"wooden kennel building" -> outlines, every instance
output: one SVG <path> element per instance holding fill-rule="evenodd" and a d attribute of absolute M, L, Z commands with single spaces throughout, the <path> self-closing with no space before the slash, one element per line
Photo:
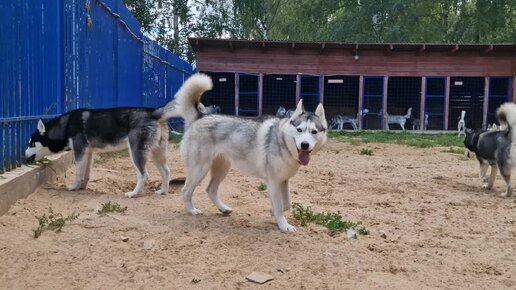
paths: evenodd
<path fill-rule="evenodd" d="M 222 113 L 249 116 L 275 113 L 280 106 L 293 110 L 298 100 L 303 99 L 306 110 L 314 110 L 319 102 L 324 103 L 327 119 L 338 114 L 357 116 L 361 129 L 384 129 L 386 115 L 406 115 L 408 108 L 412 108 L 412 117 L 419 118 L 422 125 L 426 114 L 429 130 L 441 130 L 456 129 L 462 109 L 477 129 L 495 121 L 495 111 L 500 104 L 509 100 L 516 101 L 516 44 L 417 44 L 395 43 L 380 44 L 358 43 L 272 41 L 191 38 L 190 43 L 196 54 L 196 69 L 212 76 L 214 81 L 214 90 L 206 94 L 203 100 L 207 105 L 215 104 L 221 107 Z"/>

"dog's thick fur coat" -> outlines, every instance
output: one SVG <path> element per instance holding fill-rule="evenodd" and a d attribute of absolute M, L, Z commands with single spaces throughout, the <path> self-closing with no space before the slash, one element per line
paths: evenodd
<path fill-rule="evenodd" d="M 181 142 L 180 151 L 185 167 L 187 178 L 182 192 L 187 212 L 195 216 L 202 212 L 193 206 L 192 197 L 194 190 L 210 171 L 211 177 L 207 190 L 209 197 L 221 213 L 228 214 L 233 210 L 220 200 L 218 192 L 219 185 L 226 176 L 232 166 L 242 172 L 264 179 L 266 182 L 274 216 L 281 231 L 293 231 L 297 229 L 288 223 L 283 212 L 291 207 L 288 180 L 295 175 L 301 165 L 308 165 L 311 155 L 319 151 L 326 141 L 327 124 L 322 105 L 318 106 L 315 113 L 304 112 L 301 100 L 291 118 L 264 117 L 258 118 L 248 118 L 220 115 L 204 115 L 199 110 L 202 93 L 212 87 L 212 80 L 204 74 L 196 74 L 188 79 L 174 101 L 169 107 L 185 119 L 187 130 Z"/>
<path fill-rule="evenodd" d="M 480 131 L 478 132 L 466 130 L 466 136 L 464 143 L 468 150 L 474 152 L 476 157 L 479 162 L 480 168 L 479 176 L 482 182 L 487 182 L 484 188 L 491 189 L 494 184 L 498 170 L 499 170 L 507 186 L 506 191 L 502 193 L 502 196 L 507 197 L 512 195 L 513 189 L 511 182 L 511 171 L 516 166 L 516 104 L 512 103 L 504 103 L 497 111 L 497 117 L 502 129 L 495 131 Z M 489 178 L 485 178 L 489 166 L 491 166 L 491 170 Z"/>

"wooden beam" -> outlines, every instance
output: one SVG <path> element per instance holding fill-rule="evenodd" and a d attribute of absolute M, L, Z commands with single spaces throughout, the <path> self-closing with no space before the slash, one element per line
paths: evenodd
<path fill-rule="evenodd" d="M 389 77 L 388 76 L 384 76 L 383 79 L 383 88 L 382 107 L 382 114 L 381 118 L 382 118 L 381 122 L 382 126 L 382 129 L 385 129 L 387 125 L 386 123 L 386 119 L 385 117 L 387 113 L 388 92 L 388 81 Z"/>
<path fill-rule="evenodd" d="M 295 43 L 296 42 L 292 42 L 288 49 L 291 54 L 293 54 L 296 46 Z"/>
<path fill-rule="evenodd" d="M 235 111 L 235 116 L 238 116 L 239 114 L 239 73 L 235 73 L 234 85 L 235 89 L 234 88 L 235 97 L 234 95 L 235 103 L 234 107 Z"/>
<path fill-rule="evenodd" d="M 324 105 L 324 75 L 319 75 L 319 103 Z"/>
<path fill-rule="evenodd" d="M 259 74 L 258 79 L 258 116 L 261 116 L 263 111 L 263 74 Z"/>
<path fill-rule="evenodd" d="M 363 117 L 361 113 L 364 108 L 363 109 L 363 105 L 364 85 L 364 76 L 362 75 L 360 75 L 359 80 L 359 84 L 358 103 L 358 110 L 357 115 L 358 113 L 358 122 L 359 130 L 362 130 L 363 126 Z"/>
<path fill-rule="evenodd" d="M 426 127 L 424 126 L 425 116 L 425 110 L 426 90 L 426 84 L 427 80 L 426 76 L 423 76 L 421 79 L 421 83 L 420 102 L 420 130 L 426 130 Z"/>
<path fill-rule="evenodd" d="M 196 45 L 197 51 L 202 51 L 202 46 L 199 39 L 196 39 L 195 43 Z"/>
<path fill-rule="evenodd" d="M 512 83 L 512 102 L 515 102 L 516 104 L 516 74 L 513 74 Z"/>
<path fill-rule="evenodd" d="M 301 73 L 298 73 L 296 76 L 296 107 L 300 99 L 301 91 Z"/>
<path fill-rule="evenodd" d="M 359 45 L 357 42 L 352 50 L 352 54 L 353 56 L 357 54 L 358 53 Z"/>
<path fill-rule="evenodd" d="M 484 86 L 483 110 L 483 114 L 482 129 L 486 129 L 487 127 L 487 117 L 488 111 L 489 99 L 490 77 L 485 77 Z"/>
<path fill-rule="evenodd" d="M 447 75 L 445 82 L 445 98 L 444 123 L 444 129 L 447 130 L 448 130 L 449 118 L 449 113 L 450 93 L 450 85 L 451 78 L 448 76 Z"/>

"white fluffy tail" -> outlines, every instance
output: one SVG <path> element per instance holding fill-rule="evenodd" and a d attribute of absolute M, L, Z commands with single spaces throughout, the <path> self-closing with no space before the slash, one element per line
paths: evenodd
<path fill-rule="evenodd" d="M 496 113 L 497 117 L 498 120 L 501 126 L 501 128 L 508 130 L 512 140 L 516 142 L 516 132 L 512 129 L 515 129 L 516 125 L 516 104 L 515 104 L 511 102 L 507 102 L 502 105 L 498 108 Z"/>
<path fill-rule="evenodd" d="M 199 110 L 200 100 L 203 94 L 207 91 L 212 89 L 213 85 L 211 78 L 208 75 L 200 73 L 196 73 L 186 80 L 176 94 L 174 99 L 161 108 L 157 109 L 155 112 L 161 120 L 167 120 L 173 117 L 182 117 L 185 121 L 186 124 L 190 124 L 198 118 L 200 114 Z"/>

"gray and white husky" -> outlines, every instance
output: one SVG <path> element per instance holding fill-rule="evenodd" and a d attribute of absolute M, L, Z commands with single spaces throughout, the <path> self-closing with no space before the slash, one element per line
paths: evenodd
<path fill-rule="evenodd" d="M 342 114 L 341 114 L 334 116 L 330 121 L 330 128 L 332 128 L 337 127 L 336 131 L 343 131 L 343 128 L 344 124 L 349 124 L 352 126 L 353 130 L 357 131 L 358 129 L 355 118 L 351 116 Z"/>
<path fill-rule="evenodd" d="M 223 214 L 230 214 L 233 210 L 220 200 L 218 192 L 219 186 L 232 167 L 244 173 L 265 179 L 272 207 L 272 212 L 281 231 L 288 232 L 296 231 L 295 227 L 289 224 L 283 213 L 291 207 L 289 188 L 289 179 L 295 175 L 301 165 L 308 165 L 312 155 L 319 151 L 327 139 L 327 124 L 323 107 L 320 103 L 314 113 L 305 112 L 301 100 L 290 118 L 265 117 L 259 118 L 250 118 L 221 115 L 203 115 L 198 109 L 202 93 L 212 88 L 212 80 L 205 74 L 196 74 L 189 78 L 183 86 L 196 87 L 186 91 L 196 94 L 184 94 L 180 91 L 170 106 L 183 117 L 188 128 L 181 142 L 180 153 L 185 164 L 186 182 L 182 192 L 187 212 L 193 215 L 202 213 L 191 203 L 194 190 L 210 171 L 211 177 L 207 190 L 210 199 Z"/>
<path fill-rule="evenodd" d="M 474 131 L 466 128 L 466 136 L 464 143 L 467 149 L 474 152 L 480 166 L 480 171 L 479 176 L 482 182 L 487 182 L 484 188 L 491 189 L 495 181 L 498 169 L 507 185 L 506 191 L 501 194 L 505 197 L 512 196 L 513 188 L 511 182 L 511 171 L 516 165 L 516 104 L 512 103 L 504 103 L 497 111 L 497 117 L 502 129 L 491 131 Z M 490 178 L 486 178 L 487 171 L 489 166 L 491 166 Z"/>
<path fill-rule="evenodd" d="M 389 125 L 392 124 L 399 124 L 403 131 L 405 131 L 405 127 L 404 126 L 408 118 L 409 119 L 410 119 L 412 115 L 412 108 L 408 108 L 407 113 L 407 114 L 403 116 L 399 115 L 390 115 L 386 114 L 385 119 L 386 117 L 386 121 L 385 124 L 386 130 L 390 130 Z"/>
<path fill-rule="evenodd" d="M 133 191 L 124 194 L 128 197 L 133 197 L 141 191 L 147 177 L 145 166 L 150 154 L 162 177 L 162 183 L 161 188 L 155 192 L 161 194 L 167 193 L 169 189 L 169 169 L 166 158 L 166 152 L 168 141 L 168 128 L 166 122 L 172 116 L 162 108 L 122 108 L 100 109 L 79 109 L 68 112 L 45 123 L 39 119 L 36 130 L 32 135 L 25 153 L 27 161 L 39 161 L 46 155 L 60 152 L 68 148 L 72 148 L 75 161 L 75 181 L 66 188 L 70 190 L 86 189 L 93 161 L 93 152 L 98 151 L 106 151 L 119 150 L 125 147 L 129 147 L 129 152 L 137 174 L 137 182 Z"/>

